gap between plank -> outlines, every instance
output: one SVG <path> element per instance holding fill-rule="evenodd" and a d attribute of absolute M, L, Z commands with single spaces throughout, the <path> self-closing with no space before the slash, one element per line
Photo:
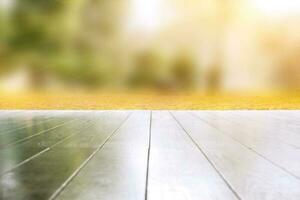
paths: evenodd
<path fill-rule="evenodd" d="M 149 136 L 147 157 L 147 161 L 146 176 L 145 192 L 145 200 L 149 199 L 148 198 L 148 191 L 149 175 L 149 167 L 150 159 L 151 143 L 151 139 L 152 123 L 152 109 L 150 112 L 149 128 Z"/>
<path fill-rule="evenodd" d="M 238 126 L 242 126 L 242 124 L 238 122 L 230 120 L 229 120 L 223 116 L 215 115 L 217 114 L 213 113 L 203 112 L 209 115 L 211 115 L 215 117 L 215 118 L 219 118 L 217 117 L 221 118 L 229 123 L 234 124 Z M 291 144 L 287 142 L 282 141 L 279 139 L 275 139 L 278 141 L 283 144 L 288 145 L 294 148 L 299 149 L 300 149 L 300 146 L 296 146 L 298 145 Z M 260 123 L 255 121 L 251 119 L 250 119 L 252 122 L 258 124 L 256 123 Z M 288 132 L 291 133 L 295 133 L 293 132 Z M 246 120 L 250 120 L 248 119 L 250 118 L 246 119 Z M 239 116 L 242 117 L 244 116 Z"/>
<path fill-rule="evenodd" d="M 96 153 L 100 151 L 103 147 L 109 140 L 122 126 L 128 119 L 131 115 L 132 114 L 128 114 L 128 115 L 114 131 L 107 137 L 103 143 L 99 145 L 95 151 L 77 168 L 65 182 L 50 196 L 49 200 L 53 200 L 57 198 L 58 196 L 66 187 L 76 176 L 86 165 L 96 154 Z"/>
<path fill-rule="evenodd" d="M 242 146 L 247 149 L 254 153 L 256 155 L 260 157 L 270 163 L 274 166 L 282 170 L 286 173 L 299 180 L 300 180 L 300 177 L 294 174 L 283 167 L 277 164 L 263 155 L 252 148 L 240 142 L 240 141 L 225 133 L 221 130 L 215 126 L 199 117 L 193 113 L 188 113 L 192 116 L 197 119 L 198 119 L 204 123 L 205 123 L 211 127 L 215 129 L 220 133 L 228 137 Z"/>
<path fill-rule="evenodd" d="M 0 146 L 0 149 L 4 149 L 10 146 L 12 146 L 26 141 L 31 139 L 31 138 L 35 137 L 44 133 L 46 133 L 50 131 L 65 125 L 70 123 L 76 120 L 79 120 L 77 119 L 71 119 L 73 120 L 66 121 L 55 126 L 45 130 L 43 130 L 37 133 L 32 135 L 16 141 Z"/>
<path fill-rule="evenodd" d="M 89 128 L 94 124 L 92 123 L 85 127 L 84 127 L 79 130 L 78 129 L 78 133 L 75 133 L 65 137 L 56 143 L 46 148 L 32 156 L 17 164 L 10 169 L 6 171 L 4 171 L 1 175 L 0 173 L 0 177 L 8 173 L 9 173 L 25 164 L 35 159 L 41 155 L 51 150 L 56 146 L 62 143 L 76 135 L 78 135 L 83 128 Z M 86 124 L 90 123 L 90 121 L 86 121 L 85 123 L 84 121 L 82 125 L 86 125 Z"/>
<path fill-rule="evenodd" d="M 7 131 L 5 131 L 2 133 L 0 133 L 0 135 L 8 134 L 9 133 L 22 130 L 22 129 L 34 127 L 34 126 L 44 124 L 42 123 L 46 123 L 55 119 L 54 117 L 48 117 L 43 119 L 37 123 L 35 123 L 29 126 L 25 125 L 23 125 L 19 127 L 18 127 L 15 129 L 11 129 Z M 22 122 L 23 124 L 23 121 Z"/>
<path fill-rule="evenodd" d="M 217 168 L 214 163 L 210 160 L 206 154 L 200 146 L 192 137 L 188 132 L 183 126 L 171 112 L 169 110 L 169 113 L 177 123 L 180 127 L 186 134 L 198 149 L 203 155 L 213 168 L 221 178 L 228 187 L 232 192 L 238 200 L 242 200 L 240 196 L 238 194 L 230 184 L 225 178 L 222 174 Z"/>

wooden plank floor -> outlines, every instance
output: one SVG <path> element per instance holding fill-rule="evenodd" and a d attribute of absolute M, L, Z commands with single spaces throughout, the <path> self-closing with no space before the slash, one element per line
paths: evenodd
<path fill-rule="evenodd" d="M 70 200 L 76 199 L 127 200 L 140 200 L 144 199 L 157 200 L 209 200 L 213 199 L 228 200 L 300 200 L 300 111 L 285 111 L 280 111 L 0 111 L 0 200 L 41 200 L 45 199 Z"/>

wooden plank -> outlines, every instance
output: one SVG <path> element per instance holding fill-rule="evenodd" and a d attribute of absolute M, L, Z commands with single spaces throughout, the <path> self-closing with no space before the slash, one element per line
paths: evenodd
<path fill-rule="evenodd" d="M 300 127 L 300 112 L 296 110 L 284 110 L 280 111 L 247 111 L 231 112 L 234 116 L 245 118 L 249 120 L 250 121 L 257 123 L 261 122 L 264 123 L 269 121 L 278 123 L 289 127 L 290 126 L 295 126 Z"/>
<path fill-rule="evenodd" d="M 45 118 L 52 117 L 51 114 L 53 114 L 57 115 L 57 113 L 63 113 L 72 112 L 70 111 L 66 111 L 42 110 L 0 110 L 0 123 L 5 122 L 8 120 L 17 120 L 21 121 L 25 120 L 26 121 L 28 117 L 34 117 Z"/>
<path fill-rule="evenodd" d="M 176 118 L 199 146 L 204 151 L 215 166 L 234 189 L 239 194 L 242 199 L 251 199 L 255 200 L 260 199 L 265 199 L 280 200 L 284 199 L 293 200 L 299 199 L 300 193 L 300 181 L 283 170 L 273 165 L 273 164 L 262 158 L 252 151 L 226 135 L 219 132 L 218 130 L 204 122 L 185 112 L 173 112 Z"/>
<path fill-rule="evenodd" d="M 0 135 L 9 133 L 26 128 L 27 128 L 33 125 L 37 125 L 39 123 L 43 123 L 47 121 L 49 121 L 54 117 L 46 116 L 48 117 L 33 114 L 31 113 L 27 114 L 29 115 L 22 115 L 22 117 L 18 116 L 14 117 L 9 117 L 0 119 Z"/>
<path fill-rule="evenodd" d="M 300 153 L 299 149 L 296 145 L 300 145 L 300 134 L 282 131 L 276 122 L 271 120 L 263 125 L 258 123 L 248 122 L 248 120 L 236 118 L 236 117 L 231 115 L 227 115 L 223 113 L 219 113 L 217 116 L 213 116 L 204 112 L 194 112 L 202 121 L 207 123 L 219 130 L 221 132 L 229 136 L 238 142 L 244 145 L 260 156 L 286 171 L 296 177 L 300 180 Z M 250 113 L 249 115 L 255 118 L 256 113 Z M 295 141 L 293 145 L 289 144 Z"/>
<path fill-rule="evenodd" d="M 249 112 L 248 115 L 244 113 L 242 117 L 235 114 L 231 114 L 226 112 L 211 111 L 209 112 L 195 112 L 204 121 L 208 119 L 216 125 L 219 125 L 223 127 L 235 125 L 234 126 L 238 127 L 234 130 L 239 131 L 241 130 L 248 133 L 249 136 L 258 137 L 262 137 L 273 141 L 278 140 L 278 142 L 287 144 L 300 149 L 300 134 L 298 134 L 300 131 L 300 127 L 296 127 L 290 122 L 286 122 L 285 120 L 279 121 L 266 116 L 262 116 L 263 111 Z M 240 136 L 241 134 L 236 133 Z M 297 120 L 300 121 L 300 119 Z"/>
<path fill-rule="evenodd" d="M 149 172 L 148 195 L 148 199 L 152 200 L 169 199 L 183 199 L 196 200 L 203 199 L 207 200 L 212 199 L 220 199 L 224 200 L 229 199 L 238 199 L 238 198 L 219 174 L 193 142 L 190 139 L 169 113 L 157 111 L 153 112 L 151 144 Z"/>
<path fill-rule="evenodd" d="M 4 120 L 2 119 L 14 118 L 24 114 L 24 111 L 18 110 L 0 110 L 0 121 Z"/>
<path fill-rule="evenodd" d="M 0 125 L 0 148 L 8 144 L 22 139 L 35 134 L 39 132 L 44 131 L 60 124 L 62 124 L 72 119 L 73 113 L 76 114 L 76 112 L 71 112 L 53 111 L 47 115 L 39 113 L 24 111 L 23 116 L 21 120 L 17 118 L 13 118 L 7 123 Z M 77 113 L 78 117 L 80 114 Z"/>
<path fill-rule="evenodd" d="M 299 135 L 300 129 L 300 112 L 298 111 L 258 111 L 254 114 L 248 114 L 244 112 L 240 112 L 234 113 L 233 117 L 245 119 L 246 118 L 251 123 L 258 124 L 262 126 L 266 123 L 272 123 L 274 124 L 272 125 L 277 127 L 282 131 L 289 133 L 294 133 L 298 135 Z"/>
<path fill-rule="evenodd" d="M 0 177 L 0 196 L 4 199 L 10 199 L 19 200 L 28 199 L 32 200 L 39 199 L 48 199 L 68 178 L 103 142 L 117 129 L 124 120 L 128 114 L 125 112 L 112 112 L 108 113 L 103 117 L 99 118 L 99 114 L 94 112 L 91 117 L 93 118 L 93 125 L 83 131 L 70 139 L 56 146 L 56 147 L 35 159 L 8 173 Z"/>
<path fill-rule="evenodd" d="M 145 195 L 146 174 L 147 164 L 147 155 L 149 134 L 150 112 L 148 111 L 136 111 L 128 120 L 94 157 L 69 184 L 58 197 L 57 200 L 80 199 L 87 199 L 91 200 L 95 199 L 108 200 L 124 200 L 128 199 L 132 200 L 139 199 L 144 199 Z"/>
<path fill-rule="evenodd" d="M 35 124 L 37 123 L 34 122 L 32 126 L 24 128 L 11 132 L 3 134 L 0 135 L 0 148 L 1 150 L 17 144 L 28 140 L 38 136 L 42 134 L 52 130 L 63 126 L 74 121 L 74 119 L 70 118 L 66 118 L 68 119 L 51 119 L 51 121 L 44 122 Z"/>
<path fill-rule="evenodd" d="M 51 129 L 46 129 L 46 132 L 40 132 L 35 134 L 41 134 L 36 137 L 30 139 L 23 142 L 18 143 L 12 146 L 8 146 L 7 148 L 1 149 L 0 154 L 0 175 L 9 171 L 28 161 L 28 159 L 32 159 L 39 155 L 48 151 L 59 143 L 73 136 L 73 137 L 85 128 L 87 128 L 90 123 L 88 123 L 90 117 L 86 116 L 86 119 L 80 119 L 80 117 L 73 115 L 74 120 L 69 123 L 66 123 L 61 126 L 55 126 Z M 30 138 L 32 135 L 28 134 Z"/>

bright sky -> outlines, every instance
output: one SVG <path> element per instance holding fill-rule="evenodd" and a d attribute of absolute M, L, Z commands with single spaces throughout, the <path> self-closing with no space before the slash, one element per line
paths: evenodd
<path fill-rule="evenodd" d="M 168 5 L 166 0 L 131 0 L 130 13 L 129 24 L 129 28 L 135 30 L 154 31 L 160 28 L 171 18 L 172 14 L 172 10 L 170 6 L 171 5 Z"/>
<path fill-rule="evenodd" d="M 164 27 L 176 14 L 176 9 L 173 8 L 168 0 L 130 0 L 131 4 L 130 8 L 129 29 L 136 31 L 136 30 L 141 31 L 154 32 Z M 283 17 L 290 15 L 296 14 L 300 14 L 300 0 L 249 0 L 250 4 L 249 6 L 253 8 L 257 12 L 261 14 L 272 18 Z"/>
<path fill-rule="evenodd" d="M 282 17 L 294 14 L 300 14 L 300 0 L 250 0 L 254 7 L 256 9 L 261 13 L 268 16 L 273 17 Z"/>

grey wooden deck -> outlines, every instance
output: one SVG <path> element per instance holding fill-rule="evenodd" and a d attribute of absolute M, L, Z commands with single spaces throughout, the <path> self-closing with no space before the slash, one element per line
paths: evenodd
<path fill-rule="evenodd" d="M 0 111 L 0 199 L 25 200 L 39 200 L 48 199 L 71 200 L 75 199 L 86 200 L 100 199 L 105 200 L 140 200 L 144 199 L 155 200 L 207 200 L 214 199 L 227 200 L 231 199 L 268 200 L 300 200 L 300 111 Z"/>

